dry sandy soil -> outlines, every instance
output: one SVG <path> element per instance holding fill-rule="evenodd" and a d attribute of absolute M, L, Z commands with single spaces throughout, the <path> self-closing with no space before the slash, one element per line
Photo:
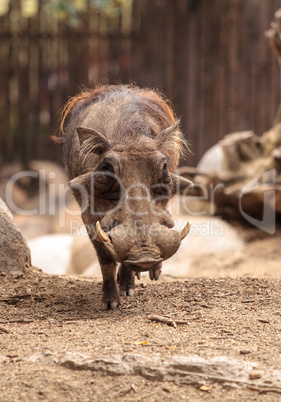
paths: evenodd
<path fill-rule="evenodd" d="M 180 400 L 253 401 L 279 401 L 281 397 L 281 295 L 280 253 L 281 237 L 280 233 L 272 237 L 250 241 L 242 251 L 205 256 L 199 261 L 195 261 L 191 277 L 181 281 L 163 276 L 159 282 L 152 283 L 146 277 L 138 281 L 134 297 L 123 298 L 121 307 L 114 311 L 103 312 L 100 307 L 101 293 L 101 282 L 94 279 L 54 276 L 44 274 L 35 268 L 24 275 L 17 273 L 0 276 L 0 401 L 25 401 L 34 400 L 57 401 L 175 401 Z"/>

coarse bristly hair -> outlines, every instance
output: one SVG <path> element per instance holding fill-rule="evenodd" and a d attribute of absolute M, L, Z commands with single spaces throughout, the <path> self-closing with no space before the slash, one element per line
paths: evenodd
<path fill-rule="evenodd" d="M 188 143 L 180 129 L 180 121 L 181 120 L 177 119 L 174 125 L 170 127 L 169 127 L 162 132 L 162 137 L 159 141 L 159 146 L 164 152 L 164 153 L 168 152 L 169 149 L 173 149 L 177 147 L 179 148 L 180 154 L 182 156 L 186 156 L 189 152 L 189 148 Z M 161 146 L 161 143 L 163 143 L 163 146 Z"/>
<path fill-rule="evenodd" d="M 175 119 L 171 103 L 166 99 L 164 95 L 157 91 L 132 85 L 107 85 L 105 86 L 99 86 L 93 89 L 86 89 L 77 95 L 69 99 L 61 112 L 61 131 L 63 135 L 68 129 L 68 125 L 81 111 L 91 104 L 104 101 L 113 106 L 118 110 L 118 130 L 116 130 L 114 142 L 118 143 L 119 137 L 124 139 L 124 133 L 128 139 L 138 133 L 155 139 L 159 144 L 159 148 L 165 153 L 170 154 L 176 151 L 182 156 L 186 155 L 189 151 L 188 144 L 180 130 L 179 121 Z M 92 147 L 97 145 L 89 138 L 84 145 L 83 151 L 91 152 Z M 155 132 L 152 121 L 157 122 L 157 127 L 162 127 L 160 137 L 159 132 Z M 106 121 L 103 115 L 100 121 Z M 101 133 L 106 135 L 106 129 Z"/>

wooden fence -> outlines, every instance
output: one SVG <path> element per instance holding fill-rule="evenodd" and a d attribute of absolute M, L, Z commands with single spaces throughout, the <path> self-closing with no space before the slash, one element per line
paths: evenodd
<path fill-rule="evenodd" d="M 182 119 L 182 126 L 194 154 L 189 157 L 188 164 L 194 165 L 206 150 L 230 131 L 253 129 L 258 135 L 271 127 L 279 103 L 280 89 L 278 64 L 264 36 L 264 32 L 269 26 L 275 12 L 281 5 L 281 0 L 134 0 L 132 6 L 124 9 L 120 15 L 110 16 L 99 11 L 86 0 L 78 15 L 79 19 L 75 27 L 55 17 L 46 8 L 46 0 L 35 0 L 37 7 L 33 16 L 22 15 L 21 1 L 7 1 L 9 10 L 0 17 L 0 163 L 20 160 L 26 165 L 30 159 L 51 159 L 60 161 L 61 150 L 51 143 L 50 136 L 58 130 L 58 112 L 66 100 L 84 86 L 92 86 L 96 83 L 135 82 L 140 85 L 158 87 L 171 99 L 178 114 Z"/>

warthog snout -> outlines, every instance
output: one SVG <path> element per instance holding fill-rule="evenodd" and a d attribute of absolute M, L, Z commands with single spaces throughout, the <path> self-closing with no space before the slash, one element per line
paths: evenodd
<path fill-rule="evenodd" d="M 170 229 L 160 225 L 153 227 L 152 233 L 147 235 L 145 245 L 138 237 L 132 230 L 123 231 L 122 225 L 114 227 L 111 231 L 106 232 L 102 229 L 99 220 L 96 224 L 97 235 L 108 251 L 116 261 L 134 266 L 139 271 L 146 271 L 160 262 L 169 258 L 177 251 L 180 245 L 181 241 L 185 238 L 189 231 L 191 226 L 189 221 L 181 231 Z"/>

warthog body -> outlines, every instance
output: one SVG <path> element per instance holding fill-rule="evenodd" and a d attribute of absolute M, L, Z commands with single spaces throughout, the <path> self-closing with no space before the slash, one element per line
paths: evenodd
<path fill-rule="evenodd" d="M 165 206 L 175 193 L 189 187 L 191 183 L 187 180 L 179 177 L 174 174 L 184 142 L 179 127 L 170 108 L 163 98 L 154 91 L 131 86 L 104 86 L 81 93 L 69 101 L 64 110 L 63 127 L 67 117 L 68 121 L 65 130 L 64 158 L 71 188 L 81 208 L 82 216 L 90 238 L 97 252 L 103 275 L 103 309 L 115 308 L 120 303 L 120 299 L 116 279 L 117 262 L 121 263 L 118 276 L 121 295 L 133 295 L 135 272 L 150 271 L 150 278 L 158 279 L 162 261 L 172 256 L 177 250 L 182 239 L 188 231 L 188 225 L 180 232 L 173 229 L 174 221 Z"/>

